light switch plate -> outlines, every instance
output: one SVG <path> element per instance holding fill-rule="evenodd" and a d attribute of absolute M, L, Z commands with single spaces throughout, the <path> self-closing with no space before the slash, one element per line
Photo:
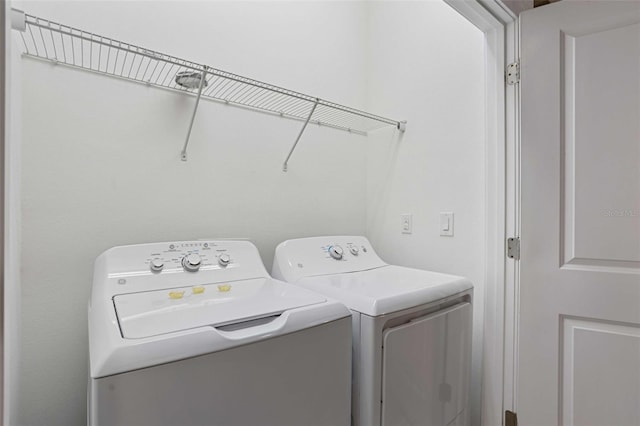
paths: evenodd
<path fill-rule="evenodd" d="M 401 232 L 404 234 L 412 234 L 412 214 L 401 214 Z"/>
<path fill-rule="evenodd" d="M 440 212 L 440 219 L 439 223 L 440 233 L 441 236 L 454 236 L 454 212 Z"/>

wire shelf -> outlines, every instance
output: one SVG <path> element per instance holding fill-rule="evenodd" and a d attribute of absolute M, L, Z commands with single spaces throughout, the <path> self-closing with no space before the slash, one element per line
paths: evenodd
<path fill-rule="evenodd" d="M 298 120 L 366 135 L 369 131 L 388 126 L 404 130 L 404 122 L 383 117 L 249 78 L 183 59 L 109 38 L 24 13 L 24 27 L 20 33 L 24 48 L 24 55 L 80 69 L 149 85 L 196 95 L 199 88 L 185 88 L 176 83 L 176 75 L 185 72 L 205 72 L 206 80 L 201 92 L 201 98 L 248 108 Z"/>

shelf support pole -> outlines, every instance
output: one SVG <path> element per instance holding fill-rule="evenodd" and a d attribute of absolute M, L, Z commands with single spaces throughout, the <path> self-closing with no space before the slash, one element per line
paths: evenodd
<path fill-rule="evenodd" d="M 293 145 L 283 164 L 283 172 L 287 172 L 288 166 L 288 162 L 294 151 L 298 143 L 308 124 L 320 100 L 316 98 L 312 108 Z"/>
<path fill-rule="evenodd" d="M 181 152 L 181 161 L 187 161 L 187 148 L 189 141 L 196 114 L 200 100 L 203 88 L 205 84 L 207 71 L 207 66 L 203 66 L 202 74 L 201 75 L 201 79 L 198 91 L 194 109 L 188 129 L 185 141 L 183 148 Z"/>

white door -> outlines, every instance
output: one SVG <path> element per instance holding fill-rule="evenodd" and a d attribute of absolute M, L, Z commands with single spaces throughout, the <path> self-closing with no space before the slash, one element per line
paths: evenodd
<path fill-rule="evenodd" d="M 570 1 L 566 0 L 522 13 L 521 18 L 521 270 L 516 407 L 519 425 L 640 425 L 640 1 Z"/>

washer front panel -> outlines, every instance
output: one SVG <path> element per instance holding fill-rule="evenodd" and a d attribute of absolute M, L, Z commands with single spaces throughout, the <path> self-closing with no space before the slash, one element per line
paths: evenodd
<path fill-rule="evenodd" d="M 96 259 L 88 313 L 90 364 L 91 377 L 98 378 L 249 344 L 264 339 L 299 331 L 349 316 L 349 310 L 341 304 L 296 286 L 270 279 L 256 247 L 248 241 L 208 240 L 155 243 L 115 247 L 104 252 Z"/>
<path fill-rule="evenodd" d="M 207 284 L 114 296 L 114 302 L 123 338 L 142 338 L 205 326 L 217 326 L 264 317 L 270 315 L 278 315 L 288 310 L 325 302 L 326 298 L 305 289 L 274 280 L 273 279 L 257 279 L 237 281 L 219 284 Z"/>

